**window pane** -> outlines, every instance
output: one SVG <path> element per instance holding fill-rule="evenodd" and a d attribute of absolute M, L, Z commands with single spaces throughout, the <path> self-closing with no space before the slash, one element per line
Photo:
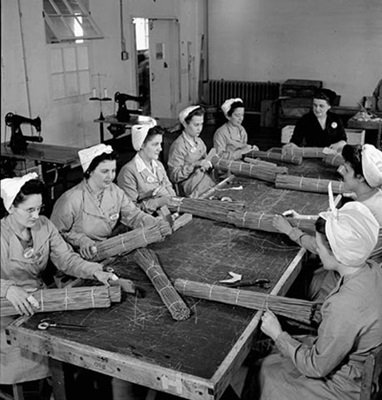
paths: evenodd
<path fill-rule="evenodd" d="M 55 34 L 58 39 L 60 40 L 63 38 L 73 37 L 73 32 L 71 32 L 61 19 L 61 17 L 47 17 L 47 20 L 48 24 L 51 23 L 50 27 Z"/>
<path fill-rule="evenodd" d="M 61 14 L 67 14 L 65 15 L 71 14 L 71 12 L 68 8 L 64 3 L 62 0 L 54 0 L 55 3 Z"/>
<path fill-rule="evenodd" d="M 57 14 L 54 8 L 49 0 L 44 0 L 43 3 L 43 8 L 45 13 L 49 15 L 57 15 Z"/>
<path fill-rule="evenodd" d="M 52 49 L 51 54 L 51 73 L 58 73 L 63 72 L 63 65 L 62 54 L 61 49 Z"/>
<path fill-rule="evenodd" d="M 86 14 L 86 10 L 82 10 L 77 0 L 67 0 L 67 1 L 75 14 L 78 13 L 82 14 L 83 13 L 85 12 Z"/>
<path fill-rule="evenodd" d="M 81 46 L 77 47 L 77 59 L 78 69 L 80 70 L 84 70 L 89 69 L 89 67 L 88 48 L 84 46 Z"/>
<path fill-rule="evenodd" d="M 85 94 L 90 93 L 90 76 L 89 71 L 80 71 L 79 74 L 80 93 L 81 94 Z"/>
<path fill-rule="evenodd" d="M 77 73 L 75 72 L 71 73 L 69 73 L 65 74 L 65 83 L 67 94 L 66 92 L 67 97 L 70 97 L 79 95 L 79 92 L 77 78 Z"/>
<path fill-rule="evenodd" d="M 58 99 L 65 98 L 65 89 L 64 76 L 63 74 L 60 74 L 56 75 L 52 75 L 52 88 L 53 94 L 52 92 L 53 98 L 54 100 Z"/>
<path fill-rule="evenodd" d="M 69 47 L 71 48 L 65 48 L 63 49 L 64 57 L 64 67 L 65 71 L 74 71 L 77 69 L 76 67 L 75 48 L 73 47 Z"/>
<path fill-rule="evenodd" d="M 88 17 L 83 17 L 82 26 L 85 38 L 87 36 L 99 36 L 99 34 L 91 22 Z"/>

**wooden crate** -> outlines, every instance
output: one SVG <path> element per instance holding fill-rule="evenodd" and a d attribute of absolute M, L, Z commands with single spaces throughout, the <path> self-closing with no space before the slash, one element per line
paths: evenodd
<path fill-rule="evenodd" d="M 345 130 L 347 137 L 347 143 L 351 145 L 363 145 L 365 141 L 365 130 L 357 129 L 346 128 Z"/>

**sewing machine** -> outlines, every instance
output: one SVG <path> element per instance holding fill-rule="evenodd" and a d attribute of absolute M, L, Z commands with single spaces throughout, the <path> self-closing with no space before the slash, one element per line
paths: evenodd
<path fill-rule="evenodd" d="M 41 130 L 41 121 L 40 117 L 33 119 L 27 118 L 10 112 L 5 115 L 5 125 L 11 127 L 11 137 L 9 145 L 14 153 L 20 153 L 25 152 L 28 145 L 27 141 L 34 142 L 42 142 L 43 138 L 40 136 Z M 35 128 L 39 134 L 38 136 L 26 136 L 22 134 L 21 128 L 21 124 L 29 124 L 35 127 Z"/>
<path fill-rule="evenodd" d="M 141 114 L 143 110 L 133 110 L 127 109 L 126 105 L 126 101 L 135 101 L 141 104 L 144 98 L 118 92 L 116 92 L 114 96 L 114 100 L 118 105 L 118 109 L 116 113 L 116 117 L 119 122 L 128 122 L 130 119 L 130 113 L 137 114 Z"/>

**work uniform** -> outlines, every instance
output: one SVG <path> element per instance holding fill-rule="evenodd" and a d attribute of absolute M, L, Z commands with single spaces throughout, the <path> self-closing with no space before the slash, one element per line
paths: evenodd
<path fill-rule="evenodd" d="M 41 277 L 42 271 L 46 268 L 49 257 L 58 269 L 70 275 L 87 279 L 92 279 L 95 271 L 103 269 L 100 264 L 86 261 L 73 251 L 60 235 L 57 229 L 50 220 L 42 215 L 31 229 L 33 241 L 33 254 L 27 259 L 25 249 L 15 233 L 14 223 L 10 215 L 1 221 L 1 297 L 5 297 L 10 286 L 16 285 L 26 289 L 41 289 L 45 287 Z M 1 363 L 0 384 L 11 384 L 40 379 L 50 375 L 47 363 L 47 358 L 6 343 L 5 326 L 18 317 L 1 317 Z"/>
<path fill-rule="evenodd" d="M 77 250 L 80 246 L 80 241 L 82 237 L 86 236 L 95 241 L 101 241 L 110 237 L 118 222 L 121 222 L 128 227 L 133 229 L 145 226 L 151 226 L 157 223 L 155 218 L 139 210 L 120 188 L 112 182 L 104 191 L 100 205 L 85 179 L 82 182 L 65 192 L 57 201 L 54 206 L 51 219 L 67 242 L 69 243 Z"/>
<path fill-rule="evenodd" d="M 325 129 L 322 128 L 317 118 L 312 111 L 303 116 L 296 124 L 291 140 L 291 142 L 299 146 L 314 147 L 327 147 L 342 140 L 347 141 L 347 137 L 341 118 L 335 114 L 328 112 L 326 120 Z"/>
<path fill-rule="evenodd" d="M 188 140 L 184 132 L 172 143 L 169 152 L 169 158 L 168 162 L 169 172 L 169 177 L 172 182 L 178 184 L 181 191 L 181 195 L 194 198 L 203 193 L 216 184 L 208 172 L 203 171 L 199 168 L 196 168 L 191 164 L 196 161 L 203 160 L 207 154 L 207 150 L 203 141 L 198 137 L 195 138 L 196 146 Z"/>
<path fill-rule="evenodd" d="M 322 322 L 319 327 L 317 337 L 307 337 L 303 342 L 292 337 L 285 332 L 281 333 L 275 343 L 280 353 L 270 355 L 263 360 L 260 373 L 261 400 L 294 400 L 299 399 L 320 400 L 359 400 L 364 367 L 363 363 L 372 350 L 382 343 L 382 269 L 370 260 L 363 267 L 353 274 L 342 277 L 324 303 L 321 310 L 322 316 Z"/>
<path fill-rule="evenodd" d="M 135 204 L 142 210 L 150 214 L 156 211 L 160 206 L 160 198 L 152 195 L 154 190 L 161 186 L 167 190 L 167 196 L 177 196 L 167 176 L 166 172 L 162 163 L 158 161 L 154 160 L 151 161 L 152 171 L 148 168 L 138 153 L 131 161 L 123 166 L 117 178 L 118 185 Z"/>
<path fill-rule="evenodd" d="M 248 136 L 246 131 L 243 126 L 237 127 L 230 126 L 228 122 L 218 128 L 215 133 L 213 139 L 214 148 L 216 149 L 216 153 L 223 159 L 236 160 L 240 159 L 242 155 L 241 151 L 243 147 L 247 145 L 248 140 Z"/>

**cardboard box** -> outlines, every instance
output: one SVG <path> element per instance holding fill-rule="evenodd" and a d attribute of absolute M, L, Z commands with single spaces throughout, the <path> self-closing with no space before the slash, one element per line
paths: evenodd
<path fill-rule="evenodd" d="M 347 137 L 347 143 L 351 145 L 363 145 L 365 141 L 365 130 L 358 129 L 354 129 L 346 128 L 345 130 Z"/>
<path fill-rule="evenodd" d="M 295 125 L 288 125 L 284 127 L 283 126 L 281 133 L 282 131 L 281 138 L 281 143 L 285 144 L 288 143 L 289 143 L 294 131 Z"/>

